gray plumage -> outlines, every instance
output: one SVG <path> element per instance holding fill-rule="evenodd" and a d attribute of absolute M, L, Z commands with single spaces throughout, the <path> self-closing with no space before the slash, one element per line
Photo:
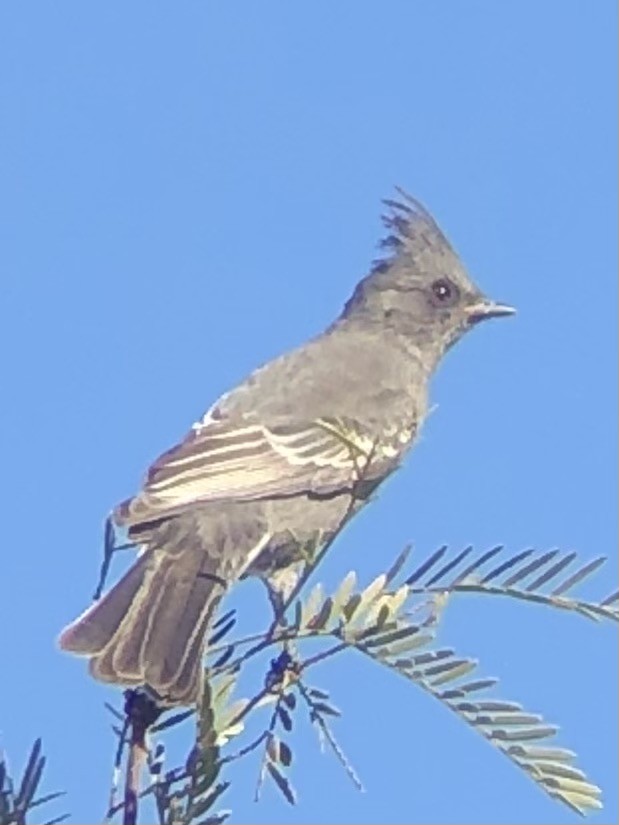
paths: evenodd
<path fill-rule="evenodd" d="M 150 468 L 141 492 L 112 511 L 114 519 L 143 550 L 135 564 L 108 593 L 61 633 L 60 647 L 90 657 L 91 674 L 104 681 L 132 685 L 147 684 L 167 704 L 191 704 L 199 692 L 205 639 L 218 603 L 228 588 L 240 578 L 251 574 L 264 578 L 275 602 L 283 600 L 296 582 L 308 547 L 327 542 L 338 529 L 354 495 L 360 508 L 363 498 L 394 470 L 412 445 L 427 412 L 428 381 L 445 351 L 480 319 L 513 313 L 512 308 L 489 301 L 473 283 L 434 220 L 419 203 L 399 189 L 400 201 L 385 201 L 390 211 L 383 219 L 390 232 L 382 244 L 386 253 L 359 284 L 339 317 L 321 336 L 255 370 L 242 384 L 221 398 L 179 444 L 161 456 Z"/>

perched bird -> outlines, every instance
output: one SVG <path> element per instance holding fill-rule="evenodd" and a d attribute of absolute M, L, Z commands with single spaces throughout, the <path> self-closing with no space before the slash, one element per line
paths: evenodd
<path fill-rule="evenodd" d="M 178 445 L 161 455 L 149 469 L 141 492 L 116 507 L 111 517 L 143 551 L 131 569 L 107 593 L 61 633 L 59 644 L 65 650 L 90 657 L 91 675 L 105 682 L 147 686 L 167 705 L 193 704 L 199 691 L 206 638 L 218 603 L 231 585 L 244 576 L 260 576 L 267 584 L 274 604 L 281 604 L 294 588 L 310 547 L 315 551 L 331 539 L 348 515 L 363 506 L 364 499 L 399 465 L 414 441 L 428 409 L 428 381 L 448 348 L 481 320 L 513 314 L 513 308 L 489 300 L 468 277 L 463 265 L 430 214 L 414 199 L 398 188 L 399 200 L 386 200 L 388 237 L 381 243 L 384 253 L 356 288 L 338 318 L 321 335 L 257 369 L 244 382 L 218 400 Z"/>

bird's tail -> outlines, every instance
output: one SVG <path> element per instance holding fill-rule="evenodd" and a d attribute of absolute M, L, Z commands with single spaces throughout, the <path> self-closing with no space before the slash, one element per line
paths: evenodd
<path fill-rule="evenodd" d="M 59 646 L 64 650 L 90 657 L 90 669 L 93 676 L 101 681 L 131 685 L 148 685 L 166 704 L 177 705 L 193 704 L 200 689 L 205 638 L 215 610 L 226 589 L 226 581 L 217 574 L 217 560 L 195 547 L 152 547 L 142 554 L 133 566 L 110 591 L 61 632 Z"/>

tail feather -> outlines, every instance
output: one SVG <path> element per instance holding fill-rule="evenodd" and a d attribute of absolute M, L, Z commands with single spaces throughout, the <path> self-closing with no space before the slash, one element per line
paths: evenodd
<path fill-rule="evenodd" d="M 117 632 L 125 616 L 129 611 L 139 591 L 143 581 L 145 570 L 149 560 L 149 553 L 144 553 L 116 585 L 61 632 L 58 641 L 60 648 L 68 652 L 85 655 L 93 655 L 101 652 Z"/>
<path fill-rule="evenodd" d="M 203 551 L 190 548 L 181 553 L 168 553 L 159 548 L 146 552 L 109 592 L 63 631 L 59 639 L 61 649 L 90 656 L 90 673 L 100 681 L 131 685 L 146 684 L 167 704 L 190 704 L 197 698 L 205 638 L 214 613 L 226 589 L 226 582 L 213 572 L 214 560 Z"/>
<path fill-rule="evenodd" d="M 161 589 L 156 609 L 152 611 L 147 633 L 144 639 L 141 659 L 146 683 L 158 686 L 158 692 L 165 694 L 175 691 L 186 660 L 200 660 L 205 636 L 215 611 L 226 589 L 226 582 L 205 572 L 204 565 L 211 560 L 204 555 L 196 560 L 195 554 L 188 554 L 189 558 L 174 561 Z"/>
<path fill-rule="evenodd" d="M 201 653 L 202 645 L 211 623 L 211 615 L 207 613 L 203 619 L 203 623 L 196 633 L 179 670 L 175 683 L 173 696 L 175 703 L 183 705 L 193 703 L 202 690 L 201 679 L 203 672 L 201 665 Z"/>

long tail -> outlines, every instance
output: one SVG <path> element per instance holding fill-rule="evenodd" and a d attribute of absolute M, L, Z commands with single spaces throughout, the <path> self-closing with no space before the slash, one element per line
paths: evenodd
<path fill-rule="evenodd" d="M 151 546 L 113 588 L 60 634 L 59 644 L 62 649 L 91 657 L 90 669 L 93 676 L 102 681 L 130 685 L 145 684 L 155 691 L 164 703 L 172 705 L 192 704 L 196 699 L 200 688 L 205 638 L 218 604 L 229 582 L 218 575 L 219 563 L 200 548 L 165 544 L 157 547 Z"/>

